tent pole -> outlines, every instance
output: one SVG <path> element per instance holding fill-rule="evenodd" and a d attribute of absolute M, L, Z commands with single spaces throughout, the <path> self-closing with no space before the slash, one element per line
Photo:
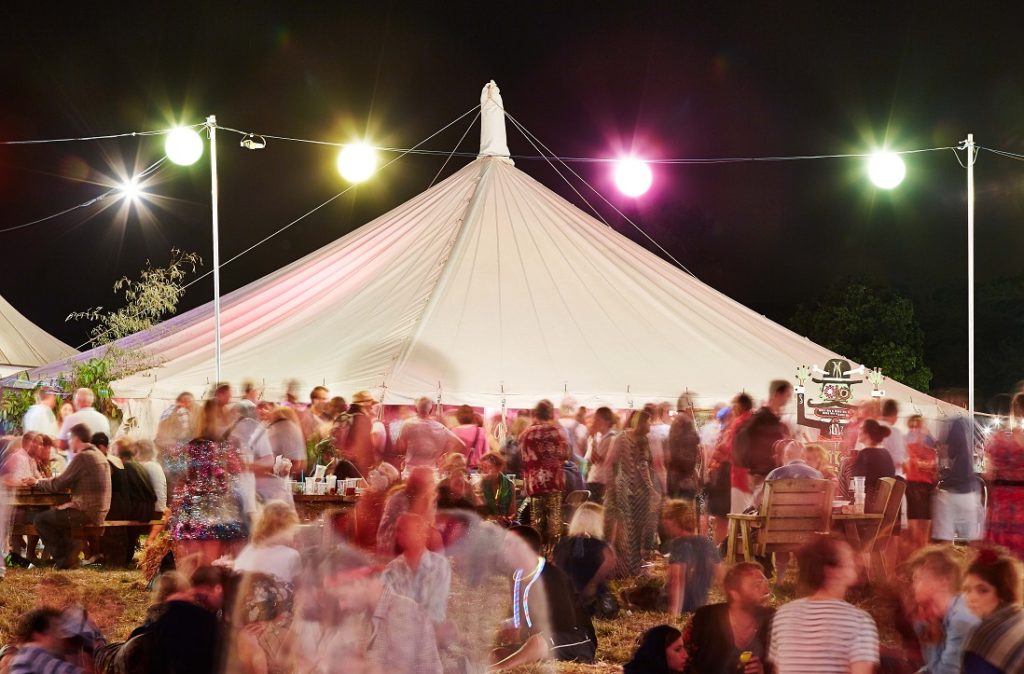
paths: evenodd
<path fill-rule="evenodd" d="M 221 334 L 220 311 L 219 240 L 218 193 L 216 137 L 216 120 L 215 115 L 209 115 L 206 121 L 206 125 L 209 131 L 210 149 L 212 225 L 212 255 L 214 295 L 214 335 L 215 357 L 215 382 L 221 382 Z"/>
<path fill-rule="evenodd" d="M 974 214 L 975 210 L 974 165 L 974 143 L 973 134 L 969 133 L 966 140 L 967 158 L 967 232 L 968 238 L 967 247 L 968 259 L 967 263 L 968 277 L 968 410 L 973 421 L 975 410 L 975 311 L 974 300 Z"/>

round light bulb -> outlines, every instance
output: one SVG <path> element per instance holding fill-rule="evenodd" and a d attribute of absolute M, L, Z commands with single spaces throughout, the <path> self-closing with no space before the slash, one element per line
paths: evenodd
<path fill-rule="evenodd" d="M 167 156 L 173 163 L 184 166 L 192 165 L 201 157 L 203 150 L 203 143 L 201 137 L 194 129 L 179 127 L 170 132 L 167 136 L 165 143 L 165 151 Z"/>
<path fill-rule="evenodd" d="M 906 174 L 906 167 L 901 157 L 897 154 L 889 152 L 880 152 L 873 155 L 869 161 L 868 170 L 869 177 L 876 186 L 885 189 L 891 189 L 899 185 L 903 180 Z"/>
<path fill-rule="evenodd" d="M 632 197 L 638 197 L 646 193 L 652 183 L 653 177 L 649 166 L 641 160 L 629 158 L 621 160 L 616 163 L 614 173 L 614 179 L 619 190 L 626 195 Z"/>
<path fill-rule="evenodd" d="M 142 192 L 139 184 L 137 178 L 131 178 L 118 186 L 119 191 L 126 200 L 133 201 L 142 195 Z"/>
<path fill-rule="evenodd" d="M 367 144 L 353 144 L 343 148 L 337 159 L 337 168 L 342 177 L 353 183 L 363 182 L 372 176 L 377 166 L 377 159 L 375 149 Z"/>

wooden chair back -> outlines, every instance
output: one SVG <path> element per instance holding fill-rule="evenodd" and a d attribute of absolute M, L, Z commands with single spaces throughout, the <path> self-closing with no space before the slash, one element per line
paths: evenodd
<path fill-rule="evenodd" d="M 876 530 L 865 545 L 865 551 L 874 552 L 891 536 L 900 513 L 900 509 L 907 485 L 903 480 L 887 477 L 880 478 L 878 487 L 871 502 L 866 509 L 866 512 L 881 513 L 882 517 Z"/>
<path fill-rule="evenodd" d="M 801 478 L 769 481 L 765 482 L 760 514 L 765 518 L 757 534 L 756 554 L 763 555 L 771 551 L 794 549 L 805 543 L 812 535 L 829 532 L 835 483 L 829 480 Z"/>
<path fill-rule="evenodd" d="M 576 490 L 567 494 L 564 501 L 564 505 L 569 509 L 573 511 L 589 499 L 590 495 L 590 490 Z"/>

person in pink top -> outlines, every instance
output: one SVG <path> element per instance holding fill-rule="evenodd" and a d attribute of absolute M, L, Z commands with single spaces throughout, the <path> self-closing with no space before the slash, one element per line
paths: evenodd
<path fill-rule="evenodd" d="M 456 410 L 456 418 L 459 424 L 451 430 L 465 445 L 463 452 L 467 460 L 467 466 L 471 469 L 478 468 L 480 459 L 488 450 L 488 441 L 487 434 L 483 427 L 477 423 L 477 416 L 471 406 L 463 405 Z"/>

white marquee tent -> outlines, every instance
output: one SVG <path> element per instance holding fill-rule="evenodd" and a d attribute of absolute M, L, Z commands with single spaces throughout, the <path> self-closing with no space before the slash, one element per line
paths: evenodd
<path fill-rule="evenodd" d="M 672 400 L 688 389 L 703 403 L 724 401 L 743 389 L 760 399 L 772 378 L 793 378 L 798 366 L 824 365 L 834 354 L 741 305 L 587 215 L 515 167 L 508 155 L 501 99 L 493 83 L 483 89 L 481 156 L 447 179 L 355 231 L 222 299 L 222 378 L 236 384 L 247 378 L 265 384 L 267 396 L 280 395 L 284 381 L 295 377 L 307 387 L 322 383 L 344 397 L 366 388 L 389 404 L 407 403 L 422 395 L 497 409 L 530 407 L 543 396 L 558 400 L 567 393 L 589 408 L 602 404 L 623 408 L 654 400 Z M 204 394 L 214 376 L 213 313 L 211 302 L 120 342 L 121 346 L 143 348 L 161 360 L 163 365 L 116 383 L 115 389 L 144 426 L 181 391 Z M 933 418 L 952 411 L 928 396 L 887 379 L 886 391 Z M 854 388 L 855 397 L 866 397 L 871 388 L 866 382 Z M 51 366 L 34 373 L 41 378 L 55 371 Z"/>
<path fill-rule="evenodd" d="M 77 352 L 36 325 L 18 311 L 0 295 L 0 376 L 4 376 L 42 365 L 74 356 Z"/>

